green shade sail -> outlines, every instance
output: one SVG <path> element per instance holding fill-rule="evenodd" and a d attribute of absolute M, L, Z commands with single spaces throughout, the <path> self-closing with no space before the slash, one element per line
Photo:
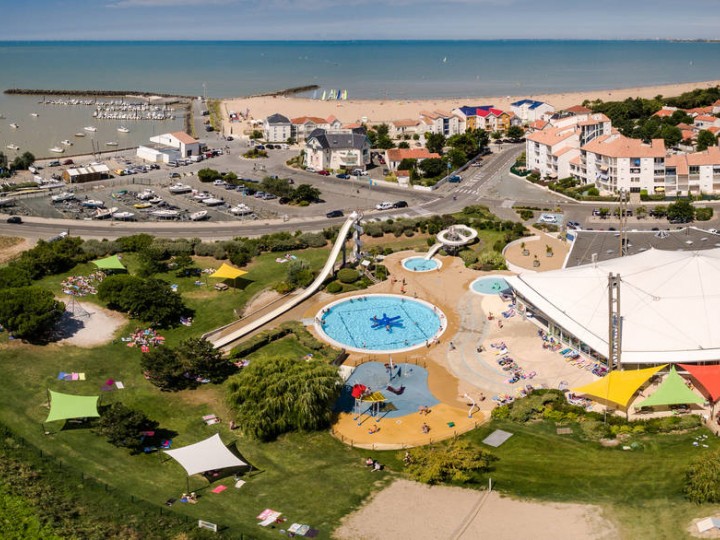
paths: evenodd
<path fill-rule="evenodd" d="M 93 261 L 93 262 L 99 269 L 109 271 L 126 271 L 125 267 L 122 263 L 117 255 L 113 255 L 111 256 Z"/>
<path fill-rule="evenodd" d="M 60 393 L 49 390 L 50 396 L 51 406 L 49 414 L 45 422 L 49 422 L 77 418 L 99 417 L 97 405 L 100 396 L 80 396 Z"/>
<path fill-rule="evenodd" d="M 643 407 L 656 406 L 665 406 L 687 404 L 703 404 L 705 400 L 687 387 L 686 382 L 676 371 L 675 366 L 672 366 L 666 378 L 657 390 L 652 395 L 638 405 Z"/>

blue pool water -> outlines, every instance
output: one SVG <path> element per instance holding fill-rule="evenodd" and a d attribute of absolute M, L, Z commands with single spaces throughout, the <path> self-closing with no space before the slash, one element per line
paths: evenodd
<path fill-rule="evenodd" d="M 397 364 L 391 372 L 382 362 L 368 362 L 357 367 L 347 381 L 335 406 L 335 412 L 352 412 L 355 402 L 351 394 L 353 385 L 360 384 L 367 386 L 372 392 L 379 391 L 386 397 L 387 401 L 384 406 L 380 406 L 379 417 L 395 418 L 418 412 L 421 406 L 431 407 L 438 404 L 439 400 L 433 396 L 428 387 L 428 371 L 422 367 L 413 364 L 405 363 Z M 359 411 L 363 414 L 369 414 L 369 403 Z M 392 387 L 394 391 L 388 390 L 388 386 Z"/>
<path fill-rule="evenodd" d="M 441 311 L 431 304 L 420 300 L 407 298 L 397 295 L 381 295 L 377 294 L 356 297 L 331 304 L 318 313 L 316 327 L 321 334 L 336 345 L 355 351 L 394 352 L 424 346 L 426 341 L 431 340 L 442 332 L 445 326 L 445 318 Z"/>
<path fill-rule="evenodd" d="M 498 295 L 510 290 L 510 287 L 504 278 L 497 276 L 489 276 L 485 277 L 479 278 L 472 283 L 471 287 L 474 292 L 485 295 Z"/>
<path fill-rule="evenodd" d="M 439 268 L 440 264 L 437 260 L 433 259 L 426 259 L 422 256 L 408 258 L 402 261 L 402 266 L 406 269 L 410 271 L 417 272 L 425 272 L 434 270 Z"/>

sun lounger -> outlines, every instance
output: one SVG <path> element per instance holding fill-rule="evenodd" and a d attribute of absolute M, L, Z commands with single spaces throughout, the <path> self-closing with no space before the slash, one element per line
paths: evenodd
<path fill-rule="evenodd" d="M 212 492 L 217 494 L 221 493 L 227 489 L 227 486 L 223 485 L 220 485 L 218 486 L 212 490 L 211 490 Z"/>
<path fill-rule="evenodd" d="M 123 389 L 125 388 L 124 384 L 120 381 L 116 381 L 115 384 L 115 386 L 119 389 Z"/>

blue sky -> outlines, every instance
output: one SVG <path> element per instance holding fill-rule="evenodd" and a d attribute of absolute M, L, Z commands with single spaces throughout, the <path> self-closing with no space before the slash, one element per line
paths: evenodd
<path fill-rule="evenodd" d="M 1 40 L 154 40 L 169 39 L 173 40 L 342 39 L 475 39 L 554 38 L 559 39 L 720 38 L 720 12 L 717 0 L 360 0 L 21 0 L 3 2 Z"/>

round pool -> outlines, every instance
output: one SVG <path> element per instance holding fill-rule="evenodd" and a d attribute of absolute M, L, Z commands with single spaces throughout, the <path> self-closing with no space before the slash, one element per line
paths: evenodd
<path fill-rule="evenodd" d="M 407 258 L 402 261 L 402 266 L 407 270 L 414 272 L 427 272 L 438 269 L 442 266 L 441 260 L 433 259 L 427 259 L 423 256 L 416 256 L 414 257 Z"/>
<path fill-rule="evenodd" d="M 509 292 L 511 288 L 505 279 L 500 276 L 488 276 L 479 278 L 472 282 L 471 286 L 471 290 L 476 293 L 482 295 L 497 295 Z"/>
<path fill-rule="evenodd" d="M 427 302 L 398 295 L 384 294 L 373 294 L 344 299 L 329 304 L 318 313 L 315 319 L 315 327 L 321 337 L 335 346 L 356 352 L 392 353 L 410 350 L 424 346 L 444 332 L 447 324 L 445 315 L 439 308 Z"/>

